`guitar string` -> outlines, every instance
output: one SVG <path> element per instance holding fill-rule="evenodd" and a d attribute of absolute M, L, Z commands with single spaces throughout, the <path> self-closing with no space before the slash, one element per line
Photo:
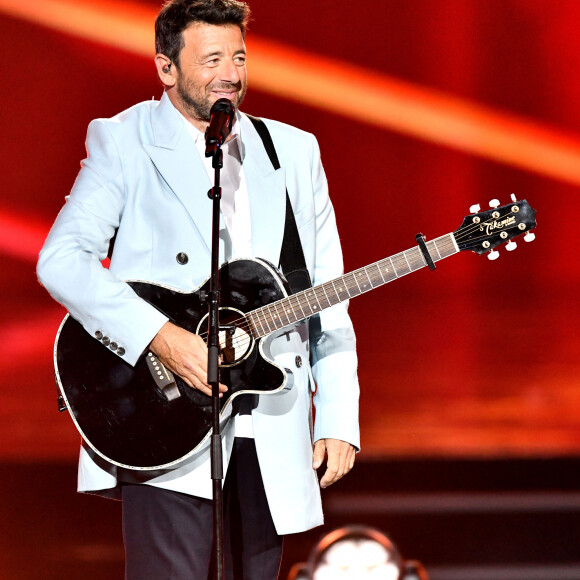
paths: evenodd
<path fill-rule="evenodd" d="M 249 313 L 258 316 L 262 310 L 262 319 L 266 324 L 268 330 L 266 334 L 273 332 L 269 326 L 273 326 L 275 331 L 305 318 L 295 313 L 296 304 L 304 314 L 303 304 L 307 305 L 310 310 L 310 315 L 315 313 L 306 295 L 307 290 L 261 307 Z M 363 292 L 356 280 L 355 274 L 360 274 L 364 272 L 370 283 L 368 290 L 379 286 L 386 282 L 375 275 L 369 274 L 368 269 L 374 267 L 380 268 L 379 264 L 388 260 L 402 261 L 402 257 L 406 260 L 406 254 L 411 251 L 416 251 L 415 247 L 360 269 L 347 274 L 340 278 L 324 283 L 312 291 L 321 310 L 327 307 L 320 304 L 320 298 L 323 292 L 326 297 L 322 299 L 330 306 L 342 301 L 333 285 L 336 280 L 342 280 L 347 290 L 347 295 L 351 296 L 350 290 L 358 290 L 357 295 Z M 231 341 L 231 346 L 235 348 L 242 344 L 246 347 L 253 337 L 253 333 L 246 317 L 242 317 L 230 322 L 246 333 L 242 336 L 238 337 Z M 286 323 L 280 316 L 277 305 L 284 301 L 291 302 L 294 298 L 295 305 L 291 305 L 291 313 L 296 318 L 292 321 L 285 311 Z M 491 222 L 494 218 L 490 220 L 458 228 L 457 233 L 461 231 L 463 235 L 458 235 L 456 239 L 462 239 L 468 235 L 470 231 L 477 230 L 482 225 Z M 326 288 L 340 299 L 334 303 L 328 296 Z M 263 322 L 257 319 L 261 326 L 265 328 Z M 271 308 L 277 313 L 272 317 Z M 208 334 L 203 332 L 200 336 L 204 337 Z M 346 279 L 351 276 L 350 282 Z M 266 310 L 271 310 L 267 315 Z M 410 272 L 416 270 L 411 268 Z"/>
<path fill-rule="evenodd" d="M 254 313 L 264 310 L 263 319 L 268 328 L 268 333 L 273 332 L 270 328 L 270 324 L 274 327 L 274 331 L 289 325 L 304 318 L 296 315 L 295 306 L 299 306 L 303 314 L 304 313 L 303 302 L 302 298 L 306 298 L 306 303 L 310 309 L 310 314 L 315 314 L 306 295 L 306 290 L 305 292 L 294 295 L 272 303 L 258 309 Z M 417 251 L 413 247 L 412 249 L 385 259 L 353 272 L 347 274 L 342 278 L 336 279 L 343 281 L 349 295 L 351 295 L 348 290 L 352 289 L 356 291 L 358 287 L 357 295 L 363 292 L 357 283 L 355 274 L 364 272 L 370 283 L 369 289 L 377 287 L 385 283 L 384 278 L 382 281 L 375 275 L 369 273 L 367 268 L 376 267 L 380 269 L 378 265 L 382 262 L 389 260 L 401 261 L 409 251 Z M 322 302 L 328 302 L 328 307 L 341 301 L 339 296 L 334 287 L 334 279 L 316 288 L 313 292 L 319 305 L 322 292 L 326 297 Z M 231 341 L 230 346 L 235 348 L 243 345 L 247 352 L 248 345 L 251 341 L 253 334 L 247 319 L 244 317 L 233 321 L 241 330 L 247 333 L 237 337 Z M 279 313 L 277 305 L 284 301 L 290 302 L 293 298 L 296 305 L 291 305 L 291 313 L 296 318 L 292 321 L 289 316 L 285 313 L 286 321 L 284 322 Z M 327 289 L 332 292 L 339 298 L 338 302 L 333 302 L 328 296 Z M 476 229 L 480 224 L 474 224 L 475 228 L 468 226 L 459 229 L 464 232 L 470 229 Z M 277 313 L 272 317 L 271 308 Z M 265 314 L 266 309 L 270 310 L 269 314 Z M 348 276 L 352 277 L 350 281 L 346 280 Z M 263 327 L 265 325 L 258 320 Z M 208 333 L 204 333 L 200 336 L 204 336 Z M 411 267 L 411 271 L 416 270 Z M 326 308 L 322 305 L 321 309 Z M 332 284 L 333 288 L 329 288 Z"/>
<path fill-rule="evenodd" d="M 342 281 L 349 298 L 352 297 L 349 290 L 355 290 L 355 297 L 363 292 L 356 280 L 356 275 L 364 272 L 370 284 L 369 290 L 387 283 L 381 275 L 382 280 L 377 276 L 370 275 L 368 269 L 374 267 L 380 269 L 379 265 L 387 261 L 401 261 L 407 258 L 406 253 L 413 251 L 417 252 L 417 248 L 412 248 L 401 252 L 322 284 L 313 289 L 309 289 L 273 302 L 248 313 L 247 315 L 228 322 L 246 333 L 242 336 L 234 338 L 231 342 L 232 347 L 238 347 L 242 344 L 248 344 L 254 336 L 248 317 L 253 314 L 265 331 L 264 321 L 268 331 L 263 336 L 308 317 L 328 307 L 343 301 L 333 285 L 337 281 Z M 460 227 L 455 233 L 455 238 L 461 241 L 483 226 L 493 222 L 496 218 L 491 217 L 487 220 Z M 285 301 L 289 303 L 295 320 L 291 320 L 288 311 L 283 312 L 287 322 L 282 321 L 277 305 Z M 314 310 L 307 296 L 309 291 L 314 294 L 320 310 Z M 295 306 L 299 307 L 303 315 L 305 312 L 303 305 L 308 307 L 311 313 L 304 317 L 296 314 Z M 336 302 L 332 301 L 328 296 L 326 288 L 340 299 Z M 320 296 L 323 292 L 325 297 L 322 302 L 327 302 L 329 306 L 322 306 Z M 203 331 L 199 336 L 205 338 L 208 333 Z M 484 234 L 473 241 L 490 236 Z M 276 314 L 272 316 L 271 309 L 274 308 Z M 395 270 L 396 278 L 392 278 L 389 282 L 399 277 Z M 261 314 L 263 322 L 258 318 Z M 416 270 L 411 267 L 410 272 Z M 271 310 L 267 315 L 266 310 Z M 274 330 L 269 330 L 272 325 Z M 430 242 L 436 242 L 438 238 Z M 294 299 L 295 305 L 291 304 Z M 350 276 L 351 280 L 347 280 Z"/>
<path fill-rule="evenodd" d="M 321 310 L 355 296 L 363 292 L 356 279 L 356 274 L 364 272 L 370 284 L 367 289 L 371 289 L 387 283 L 381 274 L 379 264 L 388 260 L 402 261 L 402 253 L 346 274 L 342 277 L 324 283 L 314 289 L 309 289 L 274 302 L 252 311 L 248 315 L 253 314 L 257 317 L 261 314 L 263 321 L 257 320 L 263 328 L 267 328 L 265 335 L 315 314 Z M 231 346 L 235 347 L 248 342 L 253 333 L 246 317 L 241 317 L 228 323 L 236 325 L 248 334 L 236 338 L 231 341 Z M 286 309 L 283 315 L 286 319 L 285 322 L 276 306 L 287 300 L 291 307 L 290 312 Z M 319 310 L 312 308 L 308 294 L 314 294 Z M 379 275 L 369 273 L 366 269 L 376 267 Z M 341 280 L 340 293 L 336 291 L 335 282 Z M 333 300 L 327 294 L 333 294 L 338 300 Z M 297 306 L 304 315 L 296 314 Z M 203 338 L 207 336 L 207 332 L 199 334 Z M 341 293 L 346 296 L 341 300 L 340 294 Z M 272 316 L 272 308 L 276 314 Z M 323 306 L 326 302 L 329 306 Z M 272 332 L 270 325 L 274 328 Z"/>

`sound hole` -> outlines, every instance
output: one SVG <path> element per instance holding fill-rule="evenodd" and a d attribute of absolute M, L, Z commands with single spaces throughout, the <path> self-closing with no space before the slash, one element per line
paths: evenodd
<path fill-rule="evenodd" d="M 254 342 L 250 332 L 248 323 L 243 313 L 235 309 L 225 307 L 220 309 L 220 327 L 229 327 L 219 331 L 219 342 L 221 358 L 221 362 L 220 366 L 225 367 L 234 366 L 247 357 L 251 352 Z M 208 322 L 208 315 L 205 315 L 200 322 L 197 333 L 204 337 L 207 336 Z"/>

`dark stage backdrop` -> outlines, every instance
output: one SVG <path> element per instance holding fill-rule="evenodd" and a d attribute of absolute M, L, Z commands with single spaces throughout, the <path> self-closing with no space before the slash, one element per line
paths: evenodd
<path fill-rule="evenodd" d="M 254 17 L 248 37 L 250 89 L 243 110 L 253 114 L 278 119 L 315 133 L 319 140 L 343 243 L 346 269 L 353 269 L 412 246 L 419 230 L 430 239 L 456 229 L 474 202 L 485 206 L 494 197 L 507 204 L 512 191 L 538 210 L 537 240 L 493 261 L 466 252 L 440 263 L 434 273 L 426 269 L 351 302 L 360 355 L 362 458 L 413 457 L 503 457 L 575 455 L 580 451 L 579 336 L 577 220 L 580 155 L 580 41 L 578 37 L 580 3 L 573 0 L 337 0 L 251 1 Z M 0 343 L 4 381 L 0 418 L 0 458 L 6 460 L 73 459 L 79 440 L 68 415 L 57 415 L 51 345 L 63 313 L 38 284 L 34 272 L 37 253 L 78 172 L 87 124 L 92 118 L 111 116 L 137 102 L 161 95 L 151 58 L 64 30 L 83 6 L 95 7 L 114 20 L 117 12 L 152 15 L 161 3 L 35 1 L 32 15 L 21 15 L 16 1 L 0 0 L 0 35 L 4 49 L 3 86 L 0 92 L 0 250 L 2 254 Z M 259 43 L 276 42 L 275 76 L 252 72 L 252 51 Z M 367 96 L 382 95 L 385 83 L 403 87 L 392 100 L 379 98 L 362 115 L 359 106 Z M 450 121 L 464 112 L 483 112 L 475 133 Z M 89 27 L 107 26 L 96 19 Z"/>

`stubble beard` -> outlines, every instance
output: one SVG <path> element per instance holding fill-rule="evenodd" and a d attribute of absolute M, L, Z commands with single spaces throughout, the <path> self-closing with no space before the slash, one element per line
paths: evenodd
<path fill-rule="evenodd" d="M 199 92 L 192 87 L 191 90 L 189 84 L 180 78 L 177 82 L 177 92 L 184 107 L 189 116 L 205 122 L 210 122 L 210 112 L 214 102 L 210 100 L 209 96 L 205 94 L 201 98 L 196 98 L 192 95 Z M 207 91 L 216 90 L 227 90 L 236 89 L 236 99 L 231 102 L 238 108 L 241 104 L 245 96 L 247 87 L 240 82 L 235 84 L 208 87 Z"/>

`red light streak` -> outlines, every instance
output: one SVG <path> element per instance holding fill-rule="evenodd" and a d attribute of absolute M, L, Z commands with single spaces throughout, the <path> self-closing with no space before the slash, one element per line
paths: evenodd
<path fill-rule="evenodd" d="M 4 211 L 0 211 L 0 252 L 10 256 L 28 261 L 36 261 L 40 250 L 48 233 L 50 228 L 50 224 L 37 221 L 18 215 Z"/>
<path fill-rule="evenodd" d="M 344 62 L 320 56 L 250 34 L 248 41 L 252 71 L 252 85 L 262 91 L 360 121 L 510 165 L 535 173 L 580 185 L 580 137 L 571 136 L 510 113 L 493 110 L 482 105 L 422 87 Z M 17 0 L 0 0 L 0 11 L 53 28 L 65 33 L 100 42 L 149 58 L 153 56 L 153 24 L 157 10 L 134 2 L 99 0 L 80 2 L 76 0 L 44 0 L 40 11 L 36 4 Z M 369 120 L 368 110 L 382 111 Z"/>

